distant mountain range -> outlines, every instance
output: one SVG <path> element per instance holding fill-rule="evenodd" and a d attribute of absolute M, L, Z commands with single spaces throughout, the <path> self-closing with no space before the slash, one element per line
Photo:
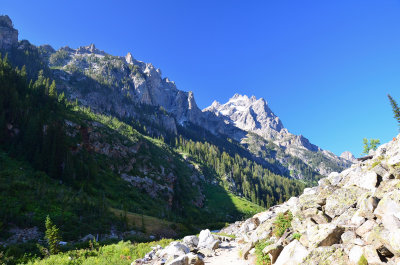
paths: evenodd
<path fill-rule="evenodd" d="M 67 46 L 56 51 L 50 45 L 43 45 L 38 47 L 44 60 L 50 68 L 55 79 L 59 90 L 64 92 L 68 99 L 75 100 L 97 112 L 114 114 L 120 117 L 134 117 L 148 120 L 172 133 L 177 134 L 179 126 L 188 126 L 192 124 L 202 128 L 217 136 L 228 137 L 243 144 L 256 156 L 268 160 L 274 159 L 279 169 L 278 173 L 297 178 L 304 178 L 305 174 L 301 168 L 309 168 L 317 174 L 326 175 L 333 171 L 339 171 L 351 165 L 354 158 L 351 153 L 346 152 L 339 157 L 311 143 L 304 136 L 291 134 L 283 125 L 279 117 L 274 114 L 264 99 L 235 94 L 225 105 L 215 101 L 202 111 L 198 107 L 192 92 L 186 92 L 178 89 L 174 82 L 162 76 L 161 70 L 156 68 L 150 63 L 143 62 L 136 60 L 130 52 L 124 57 L 111 55 L 96 48 L 94 44 L 74 49 Z M 18 43 L 18 33 L 9 22 L 3 20 L 0 36 L 0 46 L 4 48 L 16 46 L 21 49 L 28 44 L 23 41 Z M 161 108 L 163 114 L 156 115 L 152 114 L 144 115 L 138 105 L 147 105 Z M 295 167 L 290 163 L 294 158 L 302 166 Z"/>

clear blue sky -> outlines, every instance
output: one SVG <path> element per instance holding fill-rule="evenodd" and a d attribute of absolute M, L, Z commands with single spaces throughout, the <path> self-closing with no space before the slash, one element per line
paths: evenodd
<path fill-rule="evenodd" d="M 88 1 L 63 0 L 51 1 L 28 1 L 2 0 L 0 13 L 7 14 L 11 17 L 22 38 L 30 40 L 34 44 L 49 44 L 56 48 L 64 46 L 76 47 L 95 43 L 98 48 L 115 55 L 124 55 L 129 51 L 139 60 L 150 62 L 161 69 L 164 75 L 175 81 L 179 89 L 193 91 L 199 107 L 203 108 L 211 104 L 214 99 L 224 103 L 236 92 L 265 98 L 274 112 L 281 118 L 284 124 L 292 133 L 305 135 L 313 143 L 338 154 L 348 149 L 356 155 L 361 153 L 363 137 L 378 138 L 383 142 L 388 141 L 399 132 L 385 94 L 389 93 L 400 102 L 400 1 L 371 1 L 367 0 L 313 1 L 237 1 L 193 0 Z"/>

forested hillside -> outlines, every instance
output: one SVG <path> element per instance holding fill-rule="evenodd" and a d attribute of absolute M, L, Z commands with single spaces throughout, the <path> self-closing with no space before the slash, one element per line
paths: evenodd
<path fill-rule="evenodd" d="M 170 221 L 170 225 L 156 231 L 161 236 L 176 236 L 206 226 L 216 226 L 252 215 L 263 208 L 232 194 L 240 195 L 262 206 L 269 206 L 300 193 L 305 184 L 272 173 L 264 167 L 237 154 L 233 156 L 225 152 L 223 148 L 204 142 L 194 142 L 183 137 L 160 137 L 152 138 L 137 131 L 134 127 L 145 133 L 148 129 L 133 120 L 124 122 L 114 117 L 95 113 L 88 108 L 80 107 L 77 103 L 66 100 L 63 94 L 58 94 L 54 81 L 44 75 L 46 71 L 35 71 L 39 75 L 33 80 L 28 78 L 26 67 L 14 68 L 6 57 L 0 60 L 0 134 L 1 161 L 0 166 L 0 201 L 1 241 L 19 243 L 40 239 L 44 226 L 44 220 L 48 214 L 60 229 L 64 240 L 76 240 L 90 233 L 106 238 L 113 234 L 124 236 L 123 232 L 133 230 L 145 232 L 147 216 Z M 35 229 L 33 235 L 27 239 L 15 238 L 15 231 L 23 228 Z M 133 213 L 141 217 L 141 221 L 133 223 L 129 220 Z M 31 251 L 39 253 L 33 244 Z"/>

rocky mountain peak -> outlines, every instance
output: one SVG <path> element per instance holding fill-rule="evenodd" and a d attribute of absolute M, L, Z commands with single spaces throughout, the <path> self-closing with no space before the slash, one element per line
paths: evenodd
<path fill-rule="evenodd" d="M 134 63 L 134 59 L 131 53 L 129 51 L 125 57 L 126 62 L 129 64 L 133 64 Z"/>
<path fill-rule="evenodd" d="M 215 115 L 224 117 L 228 121 L 234 124 L 239 128 L 247 131 L 251 131 L 267 137 L 271 136 L 270 131 L 273 130 L 279 133 L 284 127 L 279 118 L 272 112 L 263 98 L 258 99 L 254 96 L 250 97 L 250 98 L 246 95 L 235 94 L 227 103 L 221 105 L 221 104 L 217 102 L 202 111 L 209 111 L 215 113 Z"/>
<path fill-rule="evenodd" d="M 106 53 L 104 51 L 97 49 L 93 43 L 87 46 L 83 46 L 79 47 L 76 51 L 77 54 L 91 54 L 106 55 Z"/>
<path fill-rule="evenodd" d="M 2 15 L 4 16 L 0 16 L 0 49 L 8 49 L 14 46 L 18 43 L 18 30 L 17 30 L 13 27 L 12 20 L 6 15 Z"/>
<path fill-rule="evenodd" d="M 352 162 L 355 162 L 356 160 L 356 159 L 352 153 L 348 151 L 343 152 L 340 156 L 340 157 Z"/>

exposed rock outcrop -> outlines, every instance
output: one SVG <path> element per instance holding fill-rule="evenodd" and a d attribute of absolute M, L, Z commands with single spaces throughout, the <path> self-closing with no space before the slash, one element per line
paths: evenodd
<path fill-rule="evenodd" d="M 11 19 L 6 15 L 2 16 L 0 16 L 0 49 L 8 49 L 14 46 L 18 43 L 18 30 L 16 30 L 13 26 Z"/>

